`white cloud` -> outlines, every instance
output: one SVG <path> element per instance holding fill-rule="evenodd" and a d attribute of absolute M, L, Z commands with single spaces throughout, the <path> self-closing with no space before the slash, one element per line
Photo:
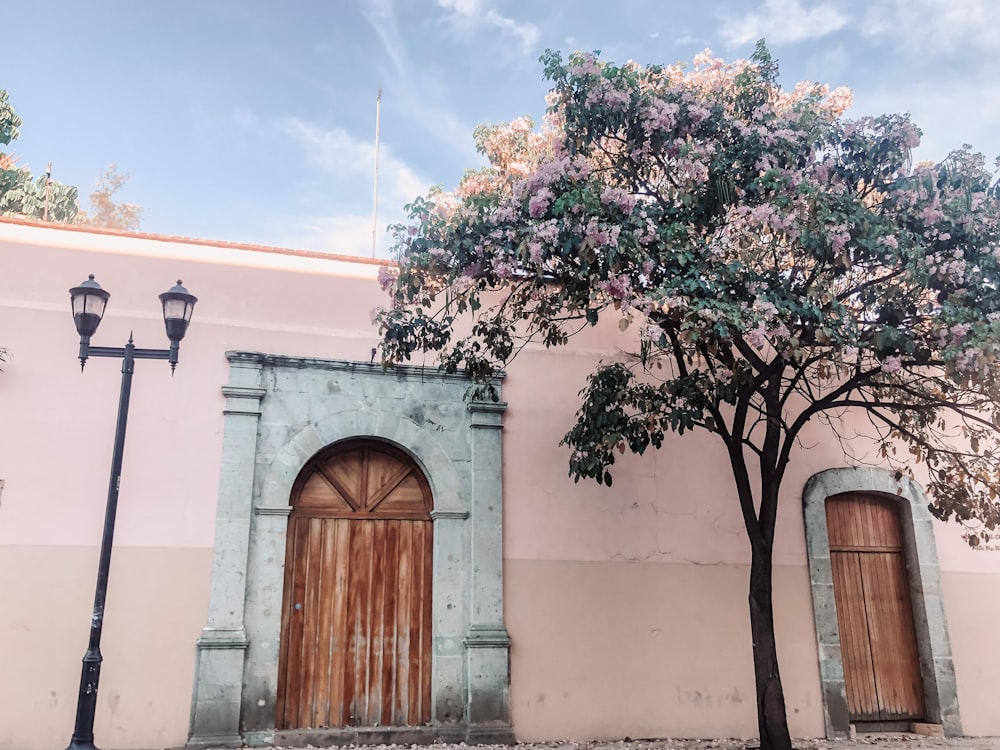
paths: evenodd
<path fill-rule="evenodd" d="M 357 186 L 367 184 L 373 186 L 375 158 L 375 143 L 357 139 L 341 128 L 323 129 L 298 118 L 290 117 L 279 121 L 278 125 L 284 134 L 300 144 L 306 153 L 306 160 L 309 165 L 320 168 L 334 178 L 354 186 L 357 194 Z M 429 187 L 428 182 L 420 177 L 404 162 L 395 156 L 388 144 L 381 144 L 379 154 L 379 199 L 400 207 L 418 195 L 426 192 Z"/>
<path fill-rule="evenodd" d="M 502 36 L 512 37 L 518 42 L 522 52 L 529 53 L 534 50 L 540 39 L 540 33 L 537 27 L 529 22 L 519 22 L 502 14 L 494 8 L 487 8 L 481 0 L 435 0 L 438 6 L 451 12 L 449 20 L 455 28 L 473 33 L 483 26 L 492 26 L 500 30 Z"/>
<path fill-rule="evenodd" d="M 329 216 L 285 216 L 275 224 L 269 242 L 277 246 L 359 257 L 373 257 L 373 228 L 371 214 L 348 213 Z M 386 222 L 381 219 L 374 235 L 376 248 L 374 257 L 389 258 L 389 236 L 384 230 Z"/>
<path fill-rule="evenodd" d="M 971 47 L 995 51 L 1000 49 L 1000 4 L 993 0 L 874 0 L 869 7 L 861 26 L 861 33 L 867 36 L 882 36 L 891 38 L 910 49 L 948 51 Z"/>
<path fill-rule="evenodd" d="M 378 35 L 396 70 L 401 71 L 408 69 L 405 47 L 397 24 L 393 0 L 364 0 L 362 12 Z"/>
<path fill-rule="evenodd" d="M 799 42 L 828 35 L 845 27 L 849 19 L 831 4 L 821 3 L 809 8 L 803 7 L 801 0 L 764 0 L 758 12 L 751 12 L 740 18 L 724 19 L 721 31 L 730 45 L 744 45 L 765 37 L 769 43 L 775 44 Z"/>
<path fill-rule="evenodd" d="M 372 200 L 374 184 L 375 142 L 355 137 L 343 128 L 324 128 L 298 117 L 262 118 L 247 109 L 231 113 L 230 121 L 241 133 L 262 140 L 271 150 L 279 143 L 292 146 L 294 154 L 285 158 L 291 163 L 298 164 L 296 184 L 285 185 L 285 189 L 303 194 L 302 212 L 285 212 L 267 223 L 272 227 L 255 240 L 266 244 L 365 257 L 372 256 L 373 230 Z M 386 230 L 387 225 L 401 222 L 406 219 L 403 207 L 428 190 L 431 184 L 396 155 L 389 144 L 381 143 L 379 151 L 378 219 L 374 236 L 378 257 L 387 257 L 391 239 Z M 316 209 L 317 204 L 329 210 Z"/>

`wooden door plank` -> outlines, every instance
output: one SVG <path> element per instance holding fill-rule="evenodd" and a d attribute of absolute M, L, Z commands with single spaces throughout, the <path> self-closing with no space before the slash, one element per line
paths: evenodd
<path fill-rule="evenodd" d="M 321 527 L 321 552 L 318 579 L 315 586 L 319 591 L 318 597 L 317 632 L 316 638 L 315 671 L 316 688 L 314 697 L 313 726 L 317 727 L 330 726 L 330 700 L 332 676 L 331 672 L 333 643 L 330 637 L 333 626 L 336 590 L 336 521 L 327 519 L 314 519 Z"/>
<path fill-rule="evenodd" d="M 359 479 L 359 483 L 356 496 L 361 504 L 359 507 L 367 510 L 367 501 L 370 492 L 369 488 L 370 476 L 370 460 L 371 448 L 365 447 L 360 451 L 361 461 Z"/>
<path fill-rule="evenodd" d="M 329 478 L 324 475 L 321 466 L 303 484 L 299 492 L 299 498 L 296 505 L 298 509 L 309 508 L 327 508 L 340 510 L 344 512 L 350 512 L 352 508 L 347 499 L 331 482 Z"/>
<path fill-rule="evenodd" d="M 302 608 L 294 606 L 301 603 L 305 595 L 305 579 L 303 572 L 308 554 L 307 541 L 309 530 L 308 519 L 291 519 L 292 529 L 290 535 L 294 541 L 291 547 L 291 562 L 289 575 L 291 579 L 291 586 L 286 588 L 287 595 L 286 606 L 288 625 L 286 631 L 287 650 L 286 667 L 283 673 L 285 679 L 284 702 L 282 720 L 285 727 L 295 726 L 297 722 L 301 685 L 304 622 Z"/>
<path fill-rule="evenodd" d="M 401 521 L 399 534 L 397 564 L 397 588 L 398 592 L 394 617 L 396 664 L 393 692 L 394 694 L 392 719 L 393 725 L 399 726 L 407 724 L 409 703 L 408 694 L 408 681 L 410 653 L 410 645 L 409 614 L 411 610 L 412 584 L 413 522 Z"/>
<path fill-rule="evenodd" d="M 880 698 L 880 719 L 885 720 L 918 719 L 923 717 L 923 695 L 917 647 L 904 560 L 900 553 L 864 553 L 862 557 L 862 571 L 867 589 L 871 589 L 873 602 L 870 628 L 872 636 L 873 665 Z"/>
<path fill-rule="evenodd" d="M 328 488 L 331 497 L 341 502 L 326 501 L 321 505 L 319 501 L 314 501 L 309 504 L 319 507 L 327 506 L 339 509 L 346 505 L 345 511 L 350 512 L 358 511 L 359 506 L 352 483 L 349 478 L 339 477 L 336 469 L 329 465 L 319 465 L 316 470 L 316 475 L 321 477 Z"/>
<path fill-rule="evenodd" d="M 418 716 L 418 723 L 424 724 L 430 722 L 431 716 L 431 707 L 430 703 L 431 689 L 432 641 L 432 600 L 433 564 L 432 524 L 424 521 L 421 525 L 423 533 L 423 558 L 422 567 L 423 579 L 421 589 L 422 612 L 421 625 L 421 654 L 420 663 L 421 685 L 421 706 Z"/>
<path fill-rule="evenodd" d="M 878 716 L 878 705 L 871 651 L 869 643 L 859 558 L 857 553 L 837 552 L 831 554 L 831 558 L 838 623 L 841 635 L 842 653 L 849 713 L 851 720 L 876 720 Z"/>
<path fill-rule="evenodd" d="M 363 604 L 364 582 L 368 568 L 365 552 L 362 531 L 364 524 L 351 523 L 350 528 L 351 541 L 350 552 L 352 567 L 347 586 L 348 592 L 346 626 L 345 630 L 347 645 L 343 700 L 344 726 L 358 726 L 357 697 L 358 686 L 363 675 L 364 645 L 361 629 L 361 611 Z"/>
<path fill-rule="evenodd" d="M 361 608 L 360 628 L 364 638 L 364 658 L 359 675 L 358 703 L 359 707 L 359 724 L 363 726 L 372 726 L 376 723 L 370 713 L 373 663 L 374 659 L 374 629 L 375 583 L 376 573 L 374 553 L 376 524 L 368 521 L 358 522 L 364 541 L 365 558 L 368 562 L 365 579 L 362 584 L 364 588 L 364 604 Z"/>
<path fill-rule="evenodd" d="M 369 484 L 371 495 L 366 501 L 366 507 L 372 511 L 376 510 L 380 503 L 393 493 L 397 488 L 413 471 L 413 466 L 404 464 L 390 464 L 385 461 L 376 461 L 371 471 L 378 471 L 378 477 L 373 479 Z"/>
<path fill-rule="evenodd" d="M 411 558 L 410 581 L 410 610 L 407 615 L 408 626 L 409 656 L 406 672 L 408 679 L 407 693 L 408 697 L 407 717 L 420 717 L 421 702 L 420 697 L 421 686 L 420 677 L 420 667 L 422 638 L 421 627 L 422 597 L 421 585 L 423 580 L 422 572 L 423 550 L 423 526 L 415 524 L 413 530 L 413 541 L 414 553 Z"/>
<path fill-rule="evenodd" d="M 372 563 L 371 570 L 371 589 L 369 631 L 370 652 L 367 677 L 366 725 L 379 725 L 381 721 L 383 688 L 381 680 L 385 656 L 384 651 L 384 607 L 385 601 L 386 521 L 365 521 L 365 525 L 372 529 L 372 543 L 370 555 Z"/>
<path fill-rule="evenodd" d="M 400 664 L 397 648 L 396 611 L 398 599 L 398 561 L 399 553 L 398 544 L 400 520 L 387 520 L 379 522 L 385 526 L 384 554 L 383 609 L 381 621 L 382 657 L 380 709 L 379 722 L 385 726 L 392 725 L 394 719 L 393 710 L 395 695 L 394 675 L 404 666 Z"/>
<path fill-rule="evenodd" d="M 331 597 L 333 601 L 331 626 L 329 633 L 331 644 L 329 711 L 329 726 L 337 727 L 346 725 L 346 715 L 344 709 L 344 685 L 347 650 L 348 604 L 348 582 L 352 565 L 351 548 L 350 522 L 345 519 L 338 519 L 330 521 L 334 526 L 335 544 L 335 554 L 332 563 L 333 569 L 332 590 Z"/>
<path fill-rule="evenodd" d="M 303 578 L 304 598 L 301 602 L 303 627 L 299 690 L 299 707 L 297 721 L 299 727 L 310 727 L 314 724 L 316 674 L 316 648 L 318 633 L 319 593 L 318 581 L 321 568 L 321 540 L 322 522 L 316 519 L 306 518 L 300 520 L 307 525 L 306 547 L 303 565 L 304 574 Z"/>

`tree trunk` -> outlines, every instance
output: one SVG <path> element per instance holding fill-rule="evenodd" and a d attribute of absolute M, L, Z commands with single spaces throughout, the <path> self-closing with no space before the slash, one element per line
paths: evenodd
<path fill-rule="evenodd" d="M 749 602 L 755 676 L 758 719 L 761 750 L 791 750 L 792 746 L 787 723 L 785 704 L 777 660 L 772 599 L 772 549 L 768 543 L 752 544 L 752 556 L 750 580 Z"/>

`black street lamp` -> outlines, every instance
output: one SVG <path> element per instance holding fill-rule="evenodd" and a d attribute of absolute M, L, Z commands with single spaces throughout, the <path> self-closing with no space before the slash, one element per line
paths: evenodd
<path fill-rule="evenodd" d="M 187 292 L 178 279 L 177 285 L 160 295 L 167 336 L 170 341 L 170 349 L 143 349 L 135 347 L 131 335 L 125 347 L 92 347 L 89 340 L 99 326 L 110 295 L 90 275 L 88 280 L 70 290 L 74 320 L 80 339 L 79 357 L 82 371 L 89 356 L 122 358 L 122 378 L 113 454 L 89 643 L 83 662 L 74 731 L 67 750 L 95 750 L 93 731 L 102 658 L 100 645 L 116 514 L 132 378 L 135 359 L 154 359 L 169 360 L 172 373 L 178 363 L 179 345 L 186 332 L 197 298 Z"/>

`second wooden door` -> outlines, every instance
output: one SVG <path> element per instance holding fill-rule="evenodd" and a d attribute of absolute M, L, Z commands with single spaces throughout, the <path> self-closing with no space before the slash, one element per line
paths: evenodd
<path fill-rule="evenodd" d="M 295 484 L 288 528 L 276 722 L 279 728 L 418 725 L 430 721 L 432 535 L 430 489 L 421 471 L 406 454 L 375 440 L 336 446 L 311 461 Z"/>
<path fill-rule="evenodd" d="M 826 501 L 833 579 L 850 720 L 878 722 L 920 719 L 924 712 L 922 682 L 898 511 L 894 500 L 875 495 L 852 493 L 832 497 Z"/>

